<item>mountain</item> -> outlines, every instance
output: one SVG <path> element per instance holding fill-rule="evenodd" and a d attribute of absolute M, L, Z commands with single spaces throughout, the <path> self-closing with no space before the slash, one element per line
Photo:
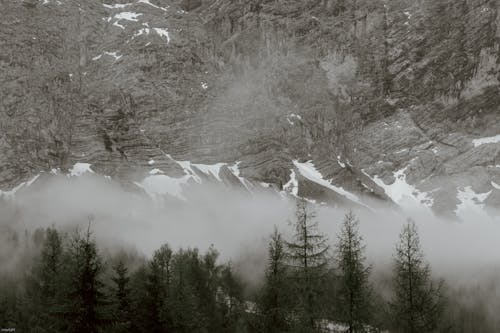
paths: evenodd
<path fill-rule="evenodd" d="M 84 168 L 156 195 L 168 194 L 181 199 L 188 183 L 220 182 L 254 192 L 255 188 L 303 196 L 323 203 L 371 207 L 382 201 L 402 207 L 422 207 L 450 217 L 467 209 L 500 208 L 500 101 L 499 78 L 500 3 L 493 0 L 356 0 L 287 0 L 134 0 L 126 1 L 11 0 L 0 3 L 0 125 L 0 187 L 6 193 L 42 173 L 66 173 Z"/>

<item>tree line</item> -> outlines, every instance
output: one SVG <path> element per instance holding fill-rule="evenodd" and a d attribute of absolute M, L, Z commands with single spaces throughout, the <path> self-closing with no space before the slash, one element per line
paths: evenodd
<path fill-rule="evenodd" d="M 304 200 L 298 200 L 289 240 L 275 228 L 269 239 L 265 276 L 259 287 L 249 287 L 231 263 L 220 263 L 219 254 L 213 246 L 204 253 L 195 248 L 174 250 L 167 244 L 163 245 L 148 259 L 129 253 L 109 254 L 98 248 L 89 227 L 86 231 L 67 234 L 52 228 L 36 230 L 33 235 L 26 235 L 34 245 L 36 254 L 23 261 L 21 270 L 14 275 L 2 273 L 0 280 L 0 328 L 14 328 L 20 332 L 70 332 L 74 333 L 121 332 L 274 332 L 401 332 L 405 333 L 490 331 L 487 322 L 478 308 L 469 309 L 455 305 L 442 281 L 435 281 L 421 248 L 416 224 L 410 220 L 403 226 L 394 253 L 392 270 L 385 282 L 387 288 L 374 287 L 371 266 L 366 263 L 366 249 L 359 231 L 359 222 L 353 212 L 346 213 L 334 245 L 319 230 L 314 212 Z M 11 241 L 22 247 L 19 237 L 15 234 Z"/>

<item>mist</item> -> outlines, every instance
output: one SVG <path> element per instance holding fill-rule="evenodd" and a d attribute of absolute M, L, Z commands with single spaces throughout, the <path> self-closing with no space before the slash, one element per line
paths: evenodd
<path fill-rule="evenodd" d="M 19 232 L 52 226 L 70 232 L 78 229 L 86 229 L 90 220 L 92 231 L 101 248 L 111 251 L 125 248 L 134 249 L 147 256 L 166 242 L 174 248 L 196 247 L 203 251 L 213 245 L 221 254 L 221 260 L 234 262 L 249 281 L 258 280 L 264 270 L 268 238 L 275 225 L 286 237 L 290 236 L 295 204 L 293 198 L 284 198 L 274 193 L 262 191 L 250 194 L 215 184 L 190 188 L 186 196 L 188 201 L 166 200 L 153 200 L 144 193 L 126 188 L 113 181 L 97 176 L 86 176 L 69 178 L 60 176 L 47 179 L 42 183 L 3 201 L 0 207 L 0 227 L 9 227 Z M 422 248 L 436 276 L 460 285 L 474 284 L 494 277 L 500 270 L 500 252 L 498 215 L 490 216 L 483 215 L 463 221 L 454 221 L 438 218 L 426 210 L 397 211 L 392 208 L 380 206 L 372 210 L 353 210 L 360 221 L 360 231 L 365 241 L 367 260 L 373 267 L 375 272 L 386 270 L 391 265 L 395 246 L 402 226 L 409 217 L 418 224 Z M 335 208 L 322 205 L 310 205 L 315 210 L 321 231 L 328 236 L 331 244 L 335 244 L 336 236 L 343 218 L 349 207 Z"/>

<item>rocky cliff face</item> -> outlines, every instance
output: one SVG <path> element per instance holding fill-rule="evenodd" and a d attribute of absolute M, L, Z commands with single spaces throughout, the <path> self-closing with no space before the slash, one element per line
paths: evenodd
<path fill-rule="evenodd" d="M 146 188 L 156 181 L 155 194 L 171 194 L 193 182 L 220 181 L 251 190 L 268 188 L 331 203 L 370 206 L 379 201 L 428 207 L 438 213 L 452 214 L 468 207 L 500 207 L 500 109 L 499 72 L 500 4 L 489 0 L 437 1 L 349 1 L 333 0 L 309 1 L 220 0 L 200 1 L 148 0 L 112 1 L 27 0 L 1 2 L 0 7 L 4 19 L 0 22 L 0 189 L 9 190 L 43 171 L 71 169 L 77 163 L 89 163 L 95 172 Z M 176 191 L 157 189 L 174 185 Z"/>

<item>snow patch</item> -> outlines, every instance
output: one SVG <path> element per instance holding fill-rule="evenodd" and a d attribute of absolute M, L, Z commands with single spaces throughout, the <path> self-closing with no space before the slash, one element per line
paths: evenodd
<path fill-rule="evenodd" d="M 496 189 L 500 190 L 500 185 L 499 185 L 496 183 L 492 181 L 491 180 L 491 185 Z"/>
<path fill-rule="evenodd" d="M 414 206 L 415 204 L 418 206 L 423 205 L 429 208 L 433 206 L 434 202 L 433 198 L 427 193 L 419 191 L 415 186 L 407 183 L 406 180 L 406 173 L 407 167 L 393 173 L 395 179 L 392 184 L 385 184 L 383 180 L 376 175 L 372 177 L 362 169 L 362 172 L 384 190 L 387 196 L 395 203 L 401 206 Z"/>
<path fill-rule="evenodd" d="M 500 143 L 500 135 L 496 135 L 498 136 L 487 137 L 476 139 L 475 138 L 472 142 L 475 148 L 485 144 L 489 144 Z"/>
<path fill-rule="evenodd" d="M 175 178 L 161 174 L 154 174 L 147 177 L 139 183 L 139 182 L 134 183 L 144 190 L 148 194 L 153 198 L 157 199 L 166 194 L 170 195 L 179 199 L 185 201 L 186 199 L 182 193 L 183 188 L 181 187 L 185 184 L 192 178 L 187 175 L 179 178 Z"/>
<path fill-rule="evenodd" d="M 87 163 L 78 163 L 80 162 L 74 164 L 74 166 L 68 171 L 70 172 L 68 176 L 80 176 L 86 173 L 92 173 L 93 175 L 94 171 L 91 168 L 91 164 Z"/>
<path fill-rule="evenodd" d="M 161 7 L 154 4 L 149 1 L 151 0 L 138 0 L 138 3 L 142 3 L 153 7 L 159 9 L 163 11 L 167 11 L 167 8 L 165 7 Z"/>
<path fill-rule="evenodd" d="M 303 163 L 298 162 L 298 160 L 294 160 L 293 163 L 300 173 L 303 176 L 311 181 L 336 192 L 350 200 L 362 205 L 365 206 L 357 196 L 345 190 L 341 187 L 338 187 L 331 184 L 331 180 L 329 181 L 324 179 L 320 172 L 316 169 L 312 161 L 310 161 Z"/>
<path fill-rule="evenodd" d="M 120 12 L 111 17 L 107 17 L 107 22 L 111 22 L 114 18 L 116 20 L 113 24 L 113 25 L 125 30 L 125 26 L 124 26 L 119 22 L 123 20 L 137 22 L 139 16 L 143 15 L 142 13 L 128 12 Z"/>
<path fill-rule="evenodd" d="M 465 218 L 471 214 L 484 214 L 483 207 L 484 209 L 484 201 L 488 198 L 492 191 L 484 193 L 475 193 L 472 189 L 470 185 L 462 189 L 458 189 L 457 198 L 460 202 L 455 209 L 455 213 L 458 217 Z"/>
<path fill-rule="evenodd" d="M 297 197 L 298 195 L 298 181 L 296 177 L 295 170 L 291 168 L 290 179 L 283 187 L 284 191 L 286 191 L 290 193 L 294 196 Z"/>
<path fill-rule="evenodd" d="M 236 161 L 232 166 L 228 166 L 228 168 L 232 173 L 234 176 L 238 178 L 240 182 L 244 185 L 245 188 L 249 189 L 249 187 L 245 178 L 241 177 L 241 173 L 239 169 L 239 164 L 240 166 L 241 161 Z"/>
<path fill-rule="evenodd" d="M 124 8 L 128 6 L 132 5 L 132 3 L 128 3 L 124 4 L 117 4 L 111 5 L 107 4 L 103 4 L 103 6 L 109 9 L 117 9 Z"/>
<path fill-rule="evenodd" d="M 222 181 L 219 174 L 220 172 L 220 168 L 225 165 L 227 164 L 225 163 L 218 163 L 216 164 L 211 165 L 201 164 L 192 164 L 190 165 L 194 166 L 205 174 L 209 175 L 213 175 L 217 180 Z"/>
<path fill-rule="evenodd" d="M 106 51 L 101 54 L 92 58 L 93 62 L 94 61 L 101 59 L 103 55 L 106 55 L 114 58 L 115 60 L 116 61 L 123 57 L 121 56 L 123 55 L 118 55 L 118 52 L 108 52 Z"/>
<path fill-rule="evenodd" d="M 166 37 L 167 39 L 167 43 L 171 42 L 170 41 L 170 38 L 168 30 L 165 28 L 153 28 L 156 33 L 161 37 Z"/>
<path fill-rule="evenodd" d="M 343 168 L 347 167 L 346 166 L 345 163 L 341 162 L 341 157 L 339 154 L 337 157 L 337 161 L 340 167 L 341 166 Z"/>

